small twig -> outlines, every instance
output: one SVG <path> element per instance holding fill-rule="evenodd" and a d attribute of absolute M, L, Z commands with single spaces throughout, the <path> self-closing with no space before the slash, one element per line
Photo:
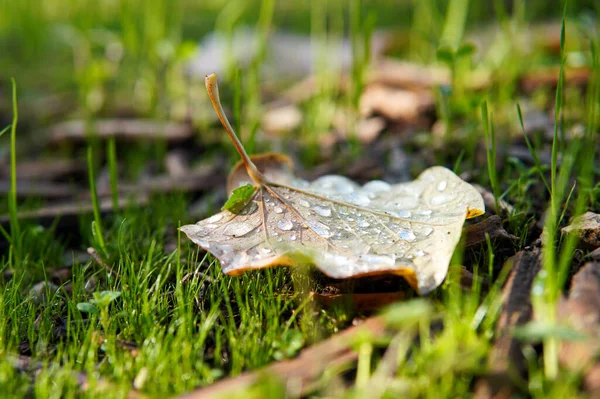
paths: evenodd
<path fill-rule="evenodd" d="M 87 250 L 88 254 L 92 256 L 97 263 L 101 266 L 110 274 L 113 272 L 112 267 L 108 266 L 101 258 L 99 254 L 97 252 L 93 247 L 89 247 Z"/>
<path fill-rule="evenodd" d="M 204 279 L 204 281 L 208 283 L 212 283 L 214 281 L 211 277 L 204 273 L 199 271 L 196 271 L 188 273 L 180 280 L 180 284 L 183 284 L 193 277 L 197 276 L 202 279 Z"/>

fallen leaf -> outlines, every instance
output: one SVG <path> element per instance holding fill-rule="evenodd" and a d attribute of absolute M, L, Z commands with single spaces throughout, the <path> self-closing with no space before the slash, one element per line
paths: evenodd
<path fill-rule="evenodd" d="M 291 175 L 291 163 L 287 157 L 272 154 L 252 159 L 246 153 L 226 118 L 219 102 L 216 74 L 206 77 L 206 86 L 216 111 L 243 160 L 233 171 L 229 180 L 230 188 L 250 183 L 254 185 L 256 191 L 238 214 L 226 210 L 194 224 L 180 228 L 194 242 L 219 258 L 224 273 L 236 275 L 248 270 L 281 265 L 291 266 L 301 263 L 311 263 L 328 276 L 339 279 L 378 274 L 394 274 L 403 276 L 421 294 L 425 294 L 439 286 L 446 276 L 449 262 L 460 236 L 465 219 L 483 214 L 484 206 L 481 194 L 445 167 L 433 167 L 423 172 L 415 181 L 393 185 L 380 181 L 371 181 L 362 187 L 343 176 L 324 176 L 310 183 Z"/>
<path fill-rule="evenodd" d="M 502 225 L 502 219 L 496 215 L 492 215 L 492 216 L 478 223 L 466 226 L 463 233 L 465 234 L 465 246 L 466 248 L 487 243 L 487 236 L 492 242 L 499 239 L 509 242 L 516 242 L 519 238 L 506 232 Z"/>
<path fill-rule="evenodd" d="M 279 107 L 267 110 L 261 120 L 261 124 L 264 130 L 268 132 L 279 133 L 284 133 L 292 131 L 298 128 L 302 122 L 303 116 L 298 107 L 294 105 L 287 105 L 285 106 Z"/>
<path fill-rule="evenodd" d="M 571 224 L 562 229 L 563 232 L 576 234 L 580 239 L 582 243 L 591 248 L 595 248 L 600 247 L 600 215 L 592 212 L 585 212 L 587 213 L 574 218 Z"/>
<path fill-rule="evenodd" d="M 359 109 L 362 116 L 366 117 L 376 114 L 381 115 L 390 120 L 415 123 L 424 118 L 427 111 L 433 107 L 434 103 L 433 96 L 425 92 L 416 92 L 377 85 L 368 86 L 360 99 Z"/>

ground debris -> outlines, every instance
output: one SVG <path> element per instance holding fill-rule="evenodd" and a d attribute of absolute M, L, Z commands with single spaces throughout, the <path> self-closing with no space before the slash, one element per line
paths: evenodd
<path fill-rule="evenodd" d="M 32 211 L 19 212 L 18 216 L 20 220 L 33 221 L 44 226 L 50 226 L 56 219 L 60 217 L 60 221 L 56 228 L 58 229 L 77 226 L 79 217 L 84 214 L 91 214 L 93 210 L 93 204 L 88 200 L 73 202 L 52 204 L 40 209 Z M 138 206 L 145 205 L 148 201 L 148 197 L 142 193 L 132 198 L 119 198 L 119 205 L 121 209 L 131 204 Z M 104 215 L 114 211 L 112 201 L 108 198 L 100 200 L 100 210 Z M 0 225 L 4 225 L 8 226 L 9 220 L 9 215 L 0 215 Z"/>
<path fill-rule="evenodd" d="M 27 181 L 27 180 L 44 181 L 57 180 L 64 177 L 71 177 L 75 174 L 83 174 L 85 171 L 85 166 L 83 162 L 77 160 L 63 159 L 49 159 L 47 160 L 35 160 L 21 161 L 17 163 L 16 172 L 17 179 Z M 10 166 L 0 163 L 0 178 L 6 179 L 10 179 Z"/>
<path fill-rule="evenodd" d="M 570 225 L 563 228 L 561 232 L 576 234 L 580 239 L 580 244 L 591 249 L 600 247 L 600 215 L 592 212 L 586 212 L 585 214 L 575 217 Z"/>
<path fill-rule="evenodd" d="M 521 251 L 507 261 L 513 265 L 509 278 L 503 289 L 503 301 L 504 305 L 496 326 L 497 338 L 488 358 L 488 375 L 476 383 L 475 392 L 476 398 L 509 398 L 511 394 L 514 380 L 522 376 L 526 370 L 525 360 L 521 351 L 520 342 L 511 336 L 512 329 L 516 326 L 525 324 L 532 319 L 533 310 L 530 299 L 532 287 L 535 277 L 541 268 L 541 255 L 538 247 L 530 251 Z"/>
<path fill-rule="evenodd" d="M 403 292 L 382 292 L 378 293 L 311 293 L 317 302 L 326 307 L 337 306 L 346 304 L 358 312 L 372 312 L 380 309 L 385 306 L 406 298 L 407 294 Z"/>
<path fill-rule="evenodd" d="M 544 67 L 528 71 L 520 80 L 520 85 L 523 91 L 527 93 L 531 93 L 537 89 L 545 87 L 556 87 L 558 83 L 559 71 L 559 67 Z M 583 86 L 588 83 L 591 73 L 591 71 L 587 68 L 571 68 L 565 70 L 565 85 L 572 85 Z"/>
<path fill-rule="evenodd" d="M 368 79 L 369 84 L 380 84 L 393 87 L 412 88 L 421 88 L 432 89 L 438 86 L 450 84 L 450 72 L 448 68 L 442 67 L 434 67 L 401 61 L 390 58 L 385 58 L 380 61 L 372 71 Z"/>
<path fill-rule="evenodd" d="M 278 134 L 287 133 L 296 129 L 301 125 L 303 118 L 302 113 L 298 107 L 294 105 L 286 105 L 269 109 L 263 114 L 261 121 L 261 126 L 266 132 Z"/>
<path fill-rule="evenodd" d="M 39 197 L 49 199 L 57 199 L 74 197 L 78 191 L 73 185 L 62 183 L 25 180 L 26 181 L 20 180 L 17 183 L 17 198 L 24 198 Z M 11 188 L 10 182 L 8 180 L 4 181 L 0 180 L 0 196 L 9 195 Z"/>
<path fill-rule="evenodd" d="M 494 241 L 498 239 L 509 241 L 513 241 L 519 238 L 509 233 L 502 226 L 502 220 L 498 215 L 493 215 L 490 217 L 485 219 L 478 223 L 466 226 L 463 230 L 463 233 L 465 237 L 465 247 L 470 247 L 483 244 L 487 241 L 486 236 L 489 236 L 490 240 Z"/>
<path fill-rule="evenodd" d="M 568 299 L 562 298 L 559 304 L 558 311 L 559 319 L 567 322 L 576 330 L 586 335 L 588 339 L 575 341 L 562 341 L 559 354 L 559 361 L 570 370 L 581 371 L 585 372 L 583 381 L 584 387 L 593 397 L 599 397 L 600 393 L 600 362 L 598 358 L 600 351 L 600 262 L 593 261 L 585 264 L 575 275 L 572 280 L 571 287 Z"/>
<path fill-rule="evenodd" d="M 94 135 L 99 138 L 104 139 L 114 137 L 120 140 L 128 141 L 145 140 L 165 140 L 169 142 L 176 142 L 188 139 L 193 135 L 193 130 L 191 125 L 182 123 L 152 120 L 134 119 L 105 119 L 88 122 L 81 120 L 74 120 L 61 123 L 55 125 L 50 128 L 50 142 L 55 144 L 67 141 L 81 142 L 86 140 L 90 135 Z"/>
<path fill-rule="evenodd" d="M 171 175 L 160 175 L 145 179 L 133 184 L 124 182 L 119 184 L 119 208 L 122 209 L 131 204 L 139 206 L 147 203 L 151 194 L 179 192 L 198 192 L 213 188 L 219 184 L 225 177 L 219 173 L 219 167 L 216 163 L 212 165 L 202 165 L 188 172 L 185 179 Z M 93 207 L 87 190 L 80 191 L 69 191 L 71 201 L 66 201 L 49 204 L 37 210 L 21 212 L 18 215 L 19 219 L 32 221 L 48 227 L 56 218 L 61 217 L 58 228 L 66 226 L 77 226 L 77 216 L 93 212 Z M 100 187 L 97 192 L 100 199 L 100 210 L 104 213 L 109 213 L 114 211 L 110 197 L 111 193 L 109 187 Z M 0 226 L 8 225 L 9 215 L 0 215 Z M 17 194 L 22 187 L 18 185 Z M 0 181 L 0 193 L 2 188 Z"/>
<path fill-rule="evenodd" d="M 389 120 L 403 122 L 413 124 L 423 124 L 428 120 L 424 116 L 434 107 L 434 98 L 430 93 L 423 91 L 418 92 L 373 84 L 367 87 L 361 97 L 359 107 L 361 115 L 365 117 L 376 115 L 381 115 Z"/>
<path fill-rule="evenodd" d="M 503 212 L 507 214 L 510 214 L 514 212 L 514 207 L 502 199 L 498 200 L 497 205 L 493 192 L 492 194 L 489 190 L 482 186 L 477 184 L 472 184 L 479 192 L 482 195 L 486 209 L 494 213 L 499 214 Z"/>

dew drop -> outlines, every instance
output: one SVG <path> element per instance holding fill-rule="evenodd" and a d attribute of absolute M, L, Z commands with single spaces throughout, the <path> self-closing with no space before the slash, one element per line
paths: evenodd
<path fill-rule="evenodd" d="M 226 226 L 223 230 L 223 234 L 229 236 L 240 237 L 245 235 L 252 231 L 255 227 L 248 223 L 244 222 L 235 222 Z"/>
<path fill-rule="evenodd" d="M 403 218 L 407 218 L 411 217 L 411 212 L 407 210 L 401 210 L 397 212 L 397 216 Z"/>
<path fill-rule="evenodd" d="M 378 180 L 374 180 L 366 184 L 362 187 L 363 192 L 377 193 L 390 191 L 391 190 L 391 186 L 387 183 L 383 181 Z"/>
<path fill-rule="evenodd" d="M 332 233 L 330 232 L 329 227 L 315 220 L 307 220 L 307 225 L 315 232 L 319 235 L 324 238 L 328 238 L 331 237 Z"/>
<path fill-rule="evenodd" d="M 307 201 L 303 199 L 301 199 L 298 201 L 299 205 L 302 205 L 304 207 L 308 207 L 306 208 L 310 207 L 310 203 Z"/>
<path fill-rule="evenodd" d="M 296 235 L 291 235 L 290 238 L 291 241 L 295 241 L 297 239 Z"/>
<path fill-rule="evenodd" d="M 432 214 L 432 210 L 428 209 L 424 209 L 426 210 L 419 210 L 417 213 L 418 215 L 427 216 Z"/>
<path fill-rule="evenodd" d="M 215 223 L 219 221 L 223 218 L 223 215 L 219 213 L 220 214 L 216 214 L 204 220 L 204 222 L 209 223 Z"/>
<path fill-rule="evenodd" d="M 445 195 L 441 194 L 439 195 L 433 196 L 429 202 L 433 205 L 440 205 L 448 202 L 454 199 L 454 195 Z"/>
<path fill-rule="evenodd" d="M 206 224 L 205 227 L 209 229 L 214 229 L 218 227 L 218 225 L 213 223 L 208 223 L 210 224 Z"/>
<path fill-rule="evenodd" d="M 401 201 L 394 203 L 395 209 L 412 209 L 416 208 L 419 204 L 418 197 L 407 196 L 406 197 L 402 197 Z"/>
<path fill-rule="evenodd" d="M 363 219 L 359 219 L 357 222 L 357 225 L 360 227 L 366 228 L 366 227 L 370 226 L 370 223 Z"/>
<path fill-rule="evenodd" d="M 282 219 L 277 222 L 277 226 L 280 230 L 284 231 L 288 231 L 292 229 L 293 227 L 293 222 L 287 219 Z"/>
<path fill-rule="evenodd" d="M 391 266 L 394 264 L 394 260 L 391 257 L 387 256 L 372 254 L 365 254 L 359 256 L 360 259 L 368 263 L 375 265 L 380 265 L 382 264 L 387 266 Z"/>
<path fill-rule="evenodd" d="M 415 253 L 416 256 L 421 257 L 425 255 L 425 252 L 421 250 L 417 250 Z"/>
<path fill-rule="evenodd" d="M 310 188 L 314 191 L 328 193 L 344 194 L 351 193 L 357 190 L 359 186 L 355 183 L 346 177 L 333 175 L 325 176 L 318 179 L 311 183 Z"/>
<path fill-rule="evenodd" d="M 317 214 L 324 217 L 328 217 L 331 216 L 331 209 L 327 207 L 321 206 L 314 206 L 313 209 Z"/>
<path fill-rule="evenodd" d="M 439 183 L 438 182 L 437 189 L 439 191 L 444 191 L 446 189 L 447 185 L 447 181 L 445 180 L 444 180 Z"/>
<path fill-rule="evenodd" d="M 273 211 L 278 214 L 279 214 L 283 213 L 283 209 L 280 207 L 278 206 L 274 208 Z"/>
<path fill-rule="evenodd" d="M 416 236 L 415 235 L 412 231 L 407 229 L 401 228 L 398 232 L 398 236 L 402 239 L 409 242 L 412 242 L 416 240 Z"/>
<path fill-rule="evenodd" d="M 371 201 L 367 195 L 358 193 L 351 193 L 343 196 L 343 199 L 346 201 L 359 206 L 364 206 L 369 205 Z"/>
<path fill-rule="evenodd" d="M 267 255 L 273 251 L 269 248 L 265 248 L 263 247 L 259 249 L 261 250 L 260 251 L 263 255 Z"/>
<path fill-rule="evenodd" d="M 433 228 L 429 227 L 424 227 L 422 231 L 423 235 L 427 237 L 428 236 L 433 232 Z"/>

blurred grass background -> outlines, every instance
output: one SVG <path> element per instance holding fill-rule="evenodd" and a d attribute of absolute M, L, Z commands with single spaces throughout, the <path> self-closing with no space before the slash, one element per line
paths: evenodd
<path fill-rule="evenodd" d="M 186 60 L 194 54 L 201 39 L 211 31 L 229 35 L 240 26 L 256 27 L 265 31 L 282 30 L 316 36 L 327 33 L 338 37 L 359 37 L 369 29 L 390 29 L 396 33 L 395 54 L 412 60 L 427 63 L 435 61 L 436 51 L 444 40 L 458 46 L 466 26 L 471 30 L 484 27 L 492 21 L 517 20 L 522 24 L 560 17 L 563 7 L 563 1 L 503 1 L 433 0 L 405 1 L 377 0 L 367 1 L 351 0 L 309 1 L 240 0 L 224 1 L 150 0 L 146 1 L 124 0 L 70 0 L 0 0 L 0 84 L 3 88 L 0 106 L 4 122 L 8 122 L 10 103 L 7 95 L 9 78 L 14 77 L 17 81 L 24 112 L 23 121 L 27 127 L 27 104 L 49 102 L 50 113 L 52 106 L 52 95 L 66 97 L 76 94 L 75 109 L 83 113 L 98 114 L 125 105 L 132 108 L 139 114 L 153 116 L 184 115 L 182 102 L 187 84 L 182 69 Z M 577 15 L 596 8 L 594 0 L 569 2 L 567 15 Z M 353 25 L 353 18 L 361 24 L 362 30 Z"/>

